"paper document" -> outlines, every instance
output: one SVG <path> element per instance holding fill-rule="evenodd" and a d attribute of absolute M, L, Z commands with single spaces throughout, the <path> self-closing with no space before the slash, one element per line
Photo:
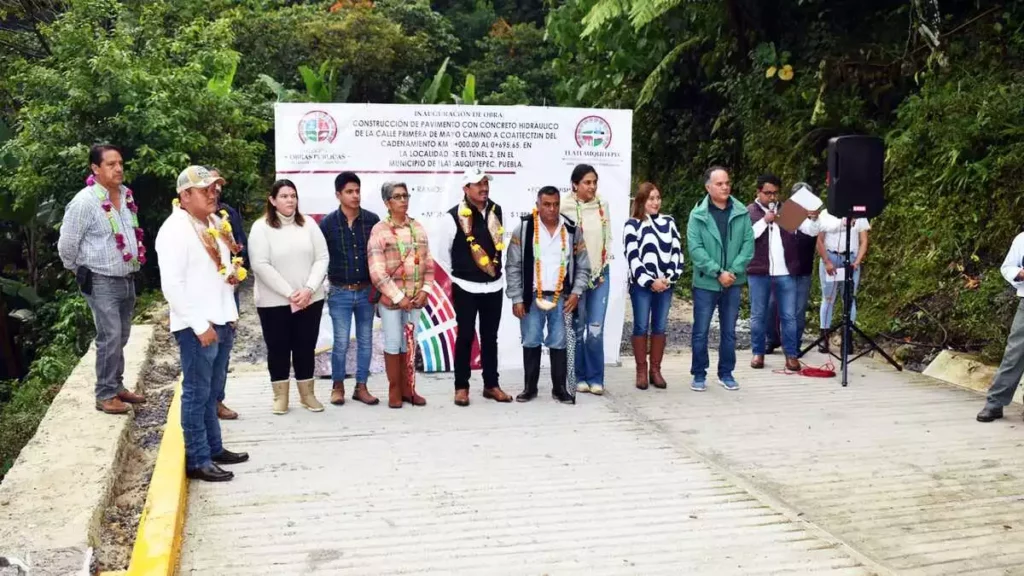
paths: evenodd
<path fill-rule="evenodd" d="M 790 197 L 787 201 L 792 201 L 798 204 L 808 211 L 815 211 L 820 209 L 823 203 L 821 199 L 808 190 L 807 188 L 802 187 L 797 192 Z"/>
<path fill-rule="evenodd" d="M 827 277 L 828 278 L 827 282 L 843 282 L 845 279 L 845 267 L 836 267 L 835 270 L 835 274 Z"/>

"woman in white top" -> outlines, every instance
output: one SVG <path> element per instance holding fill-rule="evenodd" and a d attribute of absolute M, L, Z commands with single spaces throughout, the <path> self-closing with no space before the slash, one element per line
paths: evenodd
<path fill-rule="evenodd" d="M 683 258 L 681 250 L 681 235 L 672 216 L 660 214 L 662 200 L 660 192 L 652 182 L 644 182 L 639 187 L 633 202 L 631 218 L 626 222 L 624 233 L 624 246 L 629 272 L 629 289 L 633 312 L 632 343 L 636 366 L 636 388 L 648 389 L 648 383 L 663 390 L 667 385 L 660 371 L 666 344 L 666 328 L 674 285 L 683 273 Z M 648 330 L 650 330 L 650 364 L 648 373 Z"/>
<path fill-rule="evenodd" d="M 254 297 L 268 351 L 268 366 L 274 395 L 273 412 L 281 415 L 288 411 L 289 373 L 293 367 L 302 407 L 314 412 L 321 412 L 325 408 L 314 396 L 314 357 L 324 299 L 323 285 L 327 270 L 329 257 L 325 239 L 317 223 L 299 213 L 297 188 L 290 180 L 279 180 L 273 185 L 264 216 L 255 222 L 249 235 L 249 255 L 255 279 Z"/>
<path fill-rule="evenodd" d="M 847 220 L 830 215 L 826 209 L 819 216 L 819 231 L 817 249 L 821 259 L 819 265 L 819 275 L 822 294 L 822 300 L 820 308 L 820 326 L 822 330 L 830 327 L 837 297 L 842 298 L 845 285 L 836 273 L 843 269 L 847 248 Z M 849 250 L 849 257 L 853 271 L 853 288 L 851 296 L 852 305 L 850 311 L 851 322 L 856 320 L 856 294 L 859 284 L 862 263 L 867 254 L 869 222 L 866 218 L 856 218 L 850 227 Z M 829 348 L 826 340 L 819 347 L 819 351 L 827 353 Z M 852 341 L 846 344 L 848 349 L 853 352 Z"/>

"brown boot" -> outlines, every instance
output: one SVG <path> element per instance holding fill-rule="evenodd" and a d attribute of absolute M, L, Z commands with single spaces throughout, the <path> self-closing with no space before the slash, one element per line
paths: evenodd
<path fill-rule="evenodd" d="M 402 381 L 401 372 L 403 368 L 400 355 L 385 353 L 385 367 L 389 385 L 388 406 L 395 409 L 402 408 Z"/>
<path fill-rule="evenodd" d="M 225 420 L 234 420 L 238 418 L 238 413 L 225 406 L 222 402 L 218 402 L 217 409 L 217 413 L 218 419 Z"/>
<path fill-rule="evenodd" d="M 368 405 L 374 405 L 379 404 L 379 399 L 375 397 L 369 392 L 365 383 L 357 383 L 352 398 L 354 399 Z"/>
<path fill-rule="evenodd" d="M 756 369 L 763 369 L 765 365 L 765 360 L 763 355 L 754 355 L 751 360 L 750 367 Z"/>
<path fill-rule="evenodd" d="M 116 396 L 109 399 L 101 401 L 97 399 L 95 406 L 97 411 L 101 411 L 107 414 L 124 414 L 129 412 L 129 406 L 123 402 Z"/>
<path fill-rule="evenodd" d="M 330 404 L 340 406 L 345 403 L 345 396 L 344 381 L 334 381 L 330 399 Z"/>
<path fill-rule="evenodd" d="M 799 360 L 795 357 L 790 357 L 786 357 L 785 367 L 787 371 L 794 372 L 800 372 L 801 368 L 801 364 Z"/>
<path fill-rule="evenodd" d="M 122 402 L 130 404 L 141 404 L 146 402 L 145 398 L 143 395 L 132 392 L 125 389 L 120 391 L 117 395 L 117 398 L 121 400 Z"/>
<path fill-rule="evenodd" d="M 661 366 L 666 344 L 666 336 L 662 334 L 660 335 L 652 335 L 650 338 L 651 343 L 650 358 L 650 382 L 652 386 L 661 389 L 666 389 L 667 383 L 662 376 L 661 371 Z"/>
<path fill-rule="evenodd" d="M 406 365 L 408 352 L 399 354 L 402 368 L 401 372 L 402 394 L 402 400 L 415 406 L 422 406 L 426 405 L 426 400 L 416 392 L 414 384 L 409 379 Z"/>
<path fill-rule="evenodd" d="M 643 336 L 632 336 L 632 347 L 636 365 L 636 380 L 635 385 L 637 389 L 646 390 L 648 387 L 648 366 L 647 357 L 648 339 L 646 335 Z"/>

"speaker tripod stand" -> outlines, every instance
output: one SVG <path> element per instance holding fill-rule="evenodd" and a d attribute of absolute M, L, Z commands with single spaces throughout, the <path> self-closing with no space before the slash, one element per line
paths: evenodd
<path fill-rule="evenodd" d="M 844 274 L 843 283 L 843 312 L 842 319 L 839 324 L 823 330 L 819 338 L 800 352 L 799 357 L 803 357 L 808 352 L 823 342 L 827 343 L 832 334 L 838 331 L 842 332 L 842 342 L 840 354 L 836 355 L 829 346 L 829 354 L 841 361 L 842 386 L 846 387 L 848 383 L 848 364 L 864 356 L 873 350 L 878 352 L 886 361 L 900 372 L 903 367 L 890 356 L 870 337 L 852 321 L 851 314 L 854 287 L 853 268 L 850 259 L 850 252 L 851 234 L 853 219 L 848 217 L 846 221 L 846 248 L 843 265 Z M 851 339 L 854 331 L 858 334 L 869 344 L 868 348 L 852 358 L 849 358 Z"/>

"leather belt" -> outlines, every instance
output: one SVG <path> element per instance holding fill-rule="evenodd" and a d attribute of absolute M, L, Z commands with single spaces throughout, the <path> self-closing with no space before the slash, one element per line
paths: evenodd
<path fill-rule="evenodd" d="M 352 291 L 357 291 L 365 289 L 370 286 L 370 282 L 362 282 L 351 284 L 343 284 L 332 282 L 331 281 L 331 285 L 337 288 Z"/>

